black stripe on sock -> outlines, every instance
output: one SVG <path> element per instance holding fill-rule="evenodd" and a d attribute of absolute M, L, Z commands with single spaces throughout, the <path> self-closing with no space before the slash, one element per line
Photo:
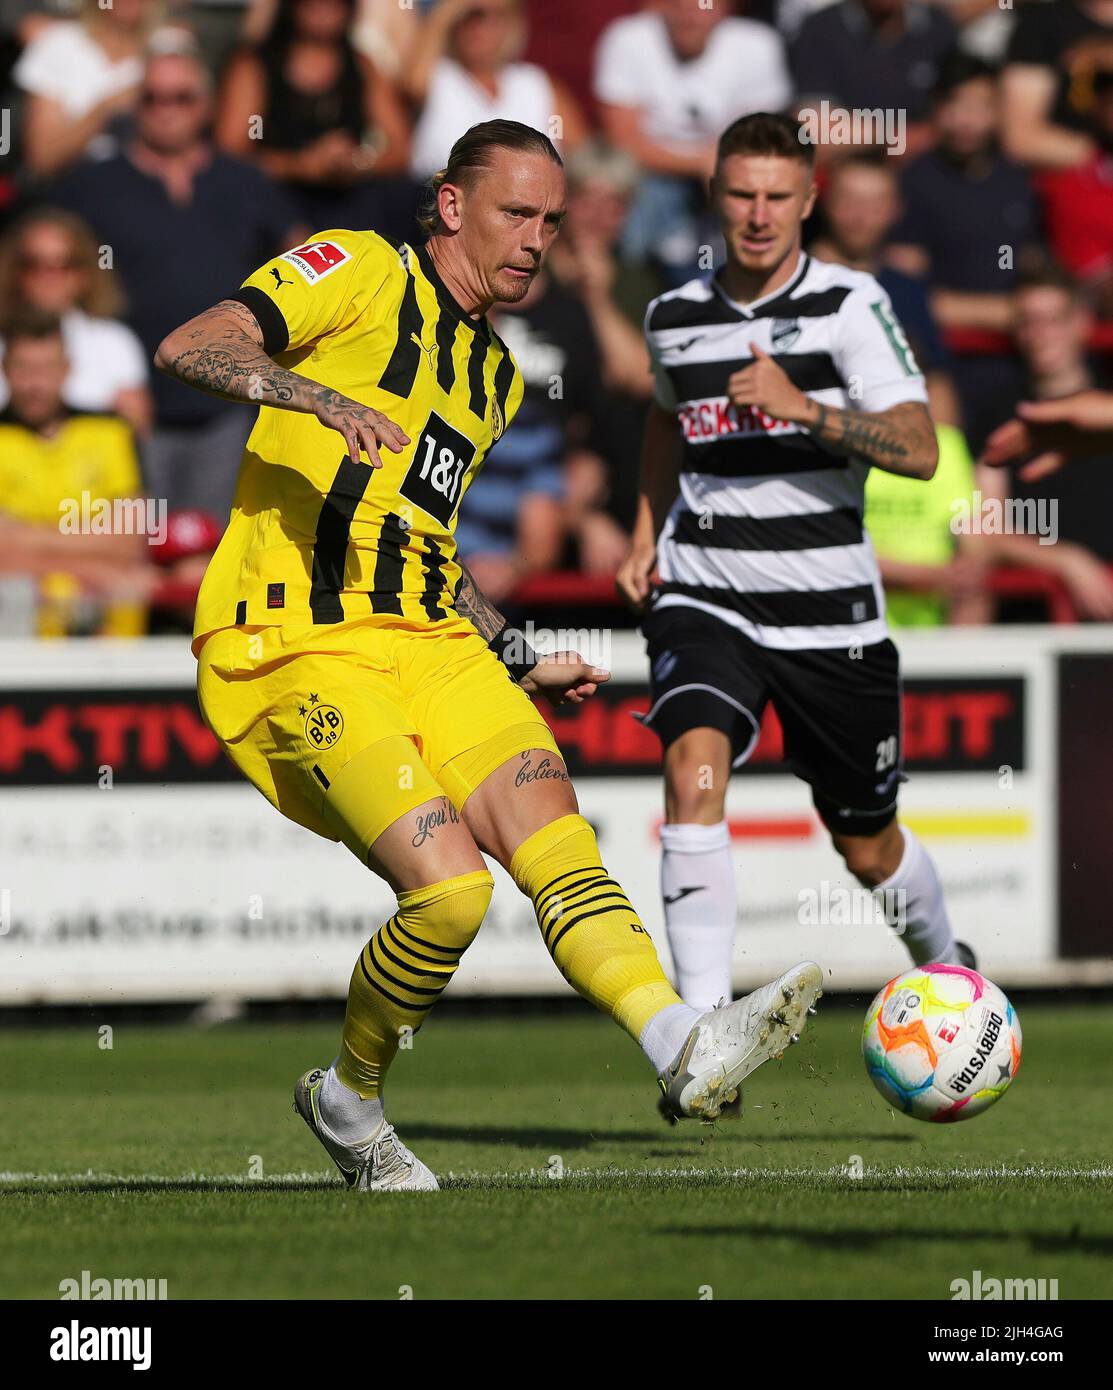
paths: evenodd
<path fill-rule="evenodd" d="M 404 951 L 419 960 L 433 965 L 448 966 L 450 962 L 425 955 L 398 941 L 395 935 L 395 931 L 401 930 L 393 919 L 386 924 L 379 934 L 387 933 L 387 938 L 396 949 Z M 394 932 L 389 929 L 393 927 Z"/>
<path fill-rule="evenodd" d="M 620 890 L 614 893 L 604 893 L 595 898 L 577 903 L 574 909 L 580 914 L 573 920 L 580 921 L 589 916 L 595 916 L 604 911 L 609 912 L 624 908 L 632 912 L 633 908 L 624 892 Z M 543 931 L 547 945 L 549 934 L 553 931 L 565 920 L 566 914 L 561 913 Z M 581 909 L 592 909 L 586 913 Z M 601 906 L 605 903 L 606 907 Z"/>
<path fill-rule="evenodd" d="M 393 922 L 397 931 L 410 940 L 428 949 L 440 951 L 452 956 L 458 960 L 466 948 L 450 948 L 426 941 L 410 932 L 395 918 Z"/>
<path fill-rule="evenodd" d="M 413 974 L 419 978 L 435 978 L 444 980 L 444 986 L 448 983 L 454 973 L 456 966 L 451 966 L 444 970 L 435 971 L 412 965 L 403 958 L 394 954 L 388 947 L 383 938 L 384 934 L 382 928 L 376 936 L 379 951 L 398 967 Z M 416 990 L 417 986 L 406 986 Z"/>
<path fill-rule="evenodd" d="M 535 901 L 535 910 L 539 917 L 557 900 L 563 900 L 567 897 L 580 891 L 614 880 L 609 880 L 603 871 L 598 874 L 588 878 L 582 878 L 575 883 L 566 885 L 554 892 L 541 894 Z"/>
<path fill-rule="evenodd" d="M 557 893 L 537 913 L 539 924 L 546 930 L 553 925 L 554 920 L 564 917 L 584 903 L 592 892 L 612 892 L 626 896 L 621 885 L 607 878 L 601 878 L 574 890 L 569 890 L 567 894 Z M 554 911 L 555 905 L 559 902 L 559 910 Z"/>
<path fill-rule="evenodd" d="M 424 996 L 439 996 L 447 984 L 434 988 L 427 988 L 414 985 L 395 977 L 382 966 L 375 952 L 375 937 L 368 944 L 368 955 L 372 965 L 381 977 L 401 989 Z"/>
<path fill-rule="evenodd" d="M 538 892 L 534 900 L 535 907 L 539 910 L 544 902 L 553 890 L 566 879 L 580 875 L 588 874 L 590 876 L 580 878 L 575 885 L 567 885 L 559 892 L 566 892 L 571 891 L 580 886 L 606 877 L 605 869 L 600 865 L 587 868 L 581 867 L 559 876 L 553 880 Z"/>
<path fill-rule="evenodd" d="M 360 967 L 367 983 L 386 998 L 399 1007 L 415 1012 L 427 1012 L 428 1006 L 423 1003 L 415 1004 L 409 1003 L 394 996 L 373 978 L 368 970 L 361 952 L 360 961 Z"/>
<path fill-rule="evenodd" d="M 555 958 L 555 953 L 560 942 L 571 929 L 585 920 L 589 920 L 598 914 L 592 913 L 587 913 L 573 919 L 566 924 L 562 930 L 548 946 L 550 952 Z M 631 925 L 641 926 L 640 922 L 634 914 L 634 921 Z M 634 911 L 632 907 L 628 905 L 632 915 Z"/>

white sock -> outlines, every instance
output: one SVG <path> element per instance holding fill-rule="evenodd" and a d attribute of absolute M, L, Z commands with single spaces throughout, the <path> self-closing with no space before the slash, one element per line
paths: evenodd
<path fill-rule="evenodd" d="M 639 1044 L 657 1072 L 661 1072 L 673 1061 L 697 1021 L 705 1011 L 693 1008 L 682 1003 L 665 1006 L 649 1019 L 639 1036 Z"/>
<path fill-rule="evenodd" d="M 872 890 L 878 895 L 886 895 L 882 903 L 889 923 L 903 923 L 902 940 L 914 964 L 939 963 L 956 963 L 958 959 L 953 933 L 947 916 L 942 887 L 932 859 L 916 836 L 907 827 L 900 825 L 906 849 L 894 875 Z"/>
<path fill-rule="evenodd" d="M 731 962 L 737 911 L 737 897 L 728 826 L 724 820 L 715 825 L 667 824 L 661 827 L 661 887 L 668 939 L 676 971 L 676 988 L 684 1001 L 703 1012 L 732 997 Z"/>
<path fill-rule="evenodd" d="M 360 1143 L 372 1136 L 382 1124 L 384 1117 L 383 1105 L 380 1098 L 364 1099 L 344 1084 L 337 1075 L 334 1061 L 327 1073 L 322 1086 L 319 1104 L 322 1118 L 328 1129 L 341 1143 Z"/>

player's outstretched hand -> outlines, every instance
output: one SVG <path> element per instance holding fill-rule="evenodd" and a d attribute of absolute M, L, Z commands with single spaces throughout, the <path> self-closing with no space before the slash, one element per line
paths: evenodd
<path fill-rule="evenodd" d="M 409 437 L 386 416 L 331 389 L 323 389 L 315 404 L 314 414 L 322 424 L 340 433 L 344 439 L 353 463 L 361 462 L 361 450 L 365 453 L 372 468 L 382 467 L 378 451 L 380 445 L 384 445 L 395 453 L 401 452 L 410 442 Z"/>
<path fill-rule="evenodd" d="M 543 656 L 527 675 L 520 680 L 520 686 L 528 694 L 541 694 L 554 708 L 567 703 L 579 704 L 596 692 L 598 685 L 610 679 L 610 672 L 585 661 L 577 652 L 563 651 Z"/>
<path fill-rule="evenodd" d="M 1020 477 L 1030 482 L 1060 470 L 1071 456 L 1089 456 L 1113 451 L 1113 393 L 1092 390 L 1053 400 L 1021 403 L 1017 408 L 1017 416 L 1002 425 L 989 436 L 980 460 L 991 466 L 1006 466 L 1030 455 L 1035 455 L 1020 471 Z"/>

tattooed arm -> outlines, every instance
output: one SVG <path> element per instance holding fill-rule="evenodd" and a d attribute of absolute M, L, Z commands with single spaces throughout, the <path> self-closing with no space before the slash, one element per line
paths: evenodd
<path fill-rule="evenodd" d="M 580 703 L 596 691 L 598 684 L 609 679 L 609 672 L 592 665 L 575 652 L 563 651 L 539 656 L 532 649 L 525 634 L 508 626 L 505 618 L 483 595 L 465 565 L 460 561 L 461 575 L 455 598 L 455 606 L 458 613 L 472 622 L 478 632 L 492 647 L 522 688 L 528 694 L 542 694 L 554 707 L 566 703 Z"/>
<path fill-rule="evenodd" d="M 312 414 L 325 426 L 342 434 L 353 461 L 359 463 L 361 448 L 374 468 L 381 465 L 377 449 L 381 444 L 398 453 L 410 442 L 402 430 L 381 413 L 348 398 L 341 393 L 278 365 L 263 349 L 263 332 L 251 311 L 238 301 L 225 300 L 206 310 L 165 337 L 155 354 L 155 365 L 166 374 L 207 393 L 227 399 Z"/>
<path fill-rule="evenodd" d="M 835 408 L 817 403 L 796 387 L 776 361 L 755 346 L 753 363 L 730 376 L 726 392 L 736 409 L 748 408 L 760 411 L 776 419 L 798 424 L 831 450 L 896 474 L 927 480 L 934 475 L 939 455 L 933 423 L 925 404 L 910 401 L 876 413 Z"/>
<path fill-rule="evenodd" d="M 486 598 L 479 589 L 471 573 L 460 561 L 461 577 L 455 597 L 455 606 L 458 613 L 471 621 L 484 640 L 490 643 L 507 627 L 507 620 Z"/>
<path fill-rule="evenodd" d="M 800 421 L 811 435 L 838 453 L 860 460 L 895 474 L 928 480 L 934 475 L 938 459 L 938 448 L 933 424 L 926 406 L 918 402 L 903 403 L 875 414 L 826 406 L 809 398 L 807 415 Z"/>

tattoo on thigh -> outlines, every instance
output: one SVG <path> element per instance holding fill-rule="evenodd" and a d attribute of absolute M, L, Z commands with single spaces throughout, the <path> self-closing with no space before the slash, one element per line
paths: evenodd
<path fill-rule="evenodd" d="M 567 783 L 571 780 L 568 774 L 562 767 L 554 765 L 547 756 L 542 758 L 535 765 L 528 752 L 521 754 L 521 764 L 515 776 L 515 787 L 519 788 L 534 782 L 548 780 L 557 780 Z"/>
<path fill-rule="evenodd" d="M 429 839 L 434 838 L 435 831 L 449 824 L 457 824 L 461 821 L 457 809 L 447 797 L 441 797 L 439 806 L 424 814 L 419 812 L 415 817 L 416 832 L 412 839 L 413 846 L 418 849 Z"/>

